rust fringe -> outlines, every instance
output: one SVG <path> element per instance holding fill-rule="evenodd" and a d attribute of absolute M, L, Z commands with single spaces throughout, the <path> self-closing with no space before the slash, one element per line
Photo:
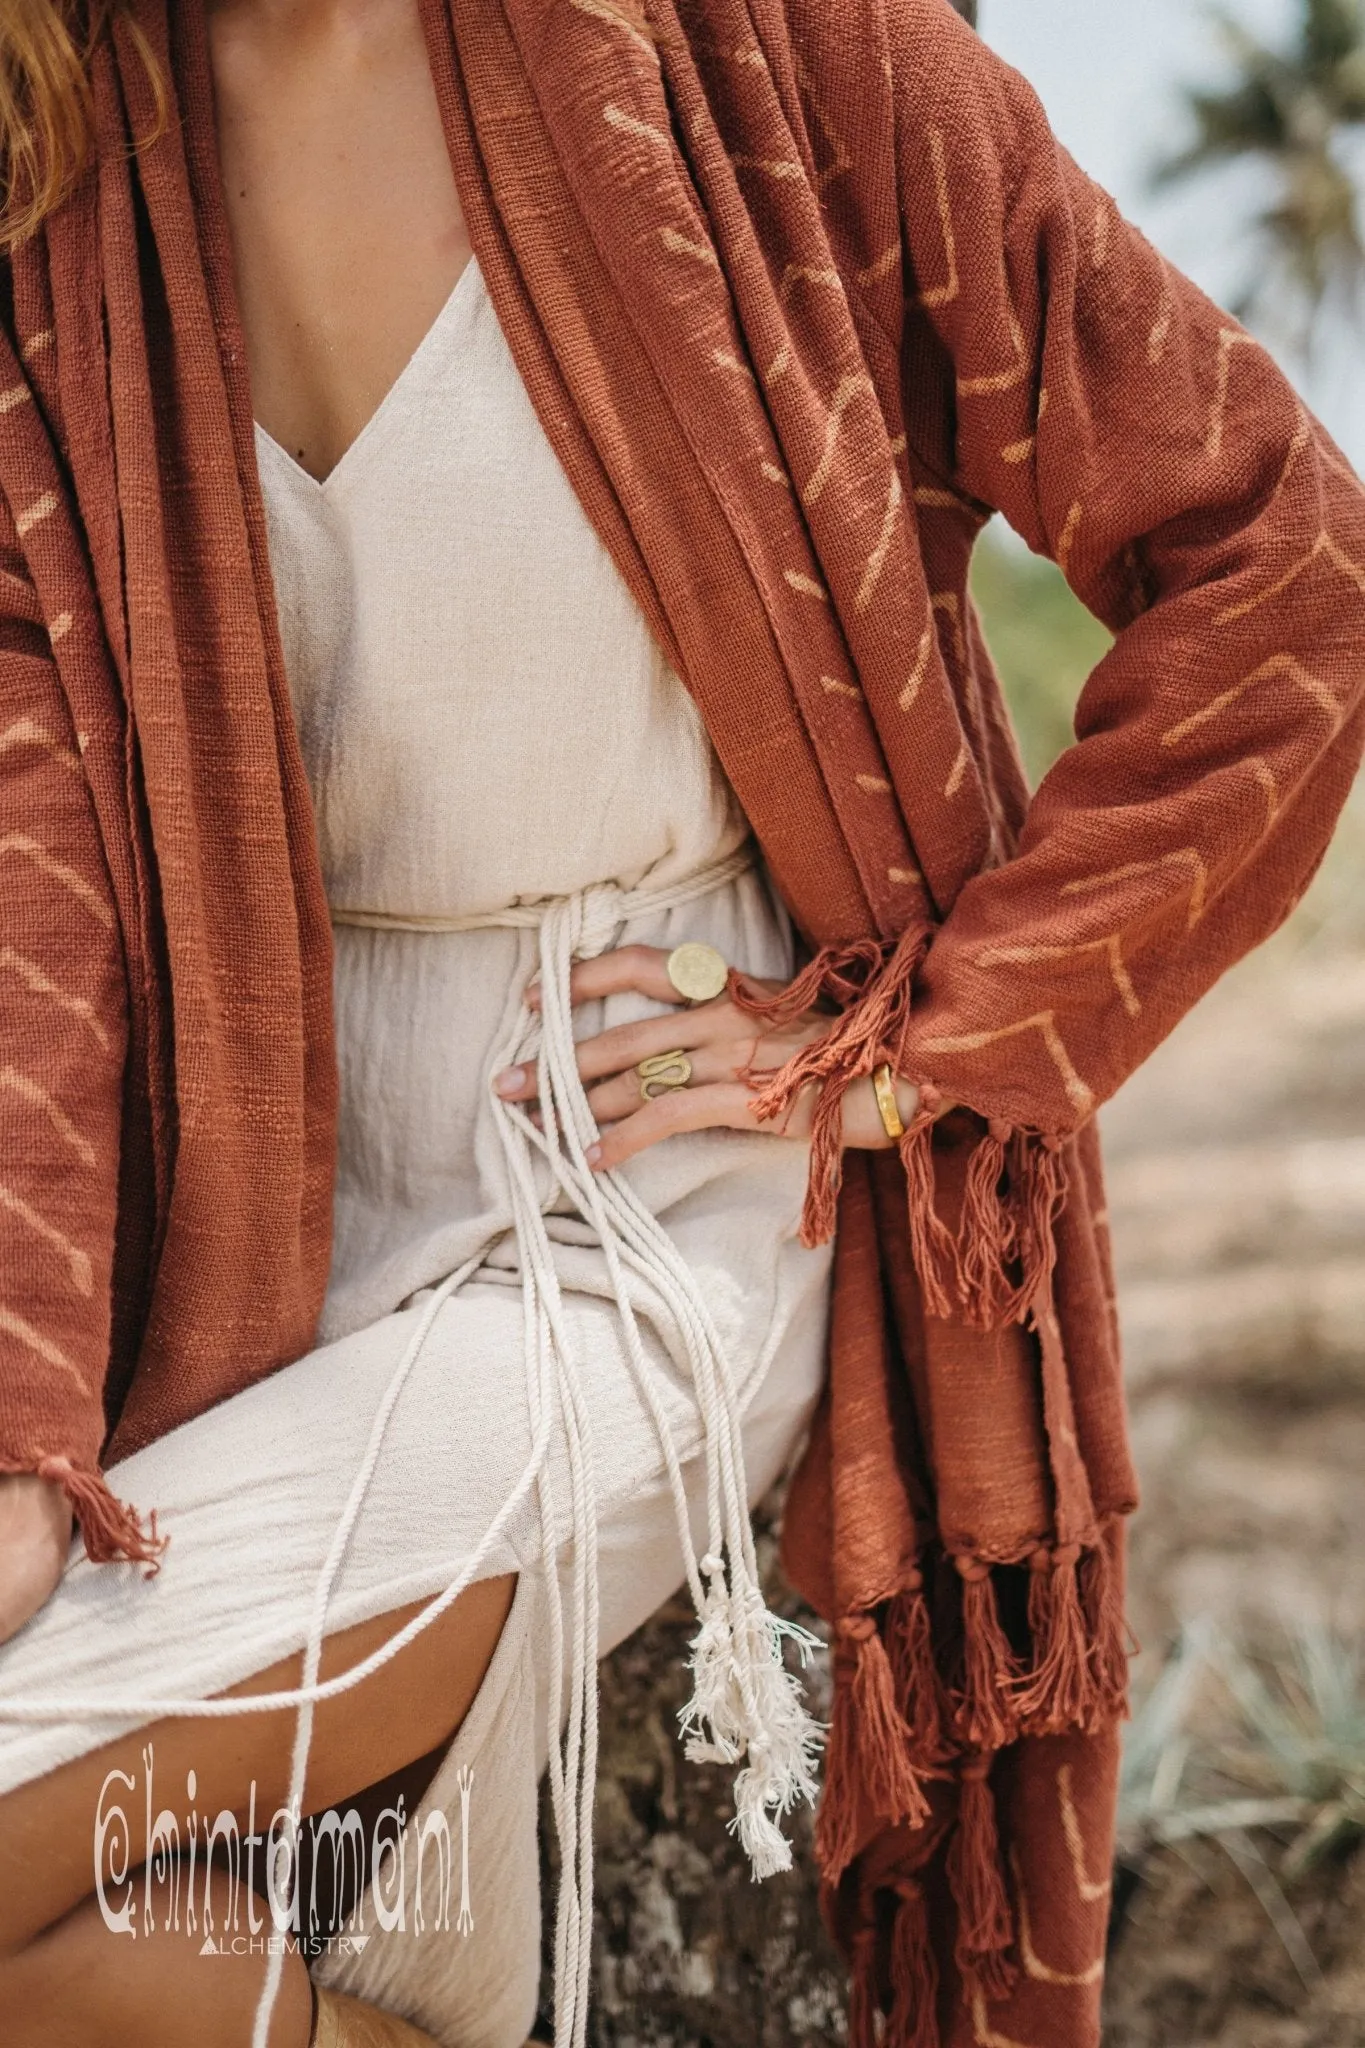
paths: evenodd
<path fill-rule="evenodd" d="M 1136 1649 L 1124 1615 L 1116 1573 L 1109 1547 L 1111 1533 L 1103 1531 L 1097 1544 L 1082 1554 L 1079 1569 L 1079 1587 L 1101 1715 L 1127 1716 L 1129 1683 L 1128 1660 Z"/>
<path fill-rule="evenodd" d="M 1017 1130 L 993 1119 L 968 1160 L 959 1228 L 955 1235 L 937 1214 L 932 1135 L 942 1099 L 934 1087 L 922 1087 L 923 1110 L 899 1144 L 908 1184 L 909 1224 L 916 1269 L 927 1313 L 944 1320 L 959 1316 L 974 1328 L 999 1328 L 1024 1319 L 1050 1284 L 1056 1260 L 1054 1225 L 1065 1196 L 1060 1139 Z"/>
<path fill-rule="evenodd" d="M 937 2013 L 938 1970 L 929 1937 L 927 1905 L 922 1885 L 912 1878 L 897 1882 L 898 1903 L 891 1937 L 890 1964 L 892 2006 L 882 2037 L 884 2048 L 942 2048 Z"/>
<path fill-rule="evenodd" d="M 861 1931 L 855 1939 L 851 1968 L 847 2039 L 849 2048 L 881 2048 L 881 2005 L 877 1982 L 877 1938 L 875 1929 L 870 1927 Z"/>
<path fill-rule="evenodd" d="M 988 1780 L 992 1759 L 986 1754 L 969 1758 L 963 1768 L 958 1819 L 947 1850 L 947 1876 L 959 1919 L 954 1957 L 965 1985 L 979 1988 L 989 2002 L 1007 1998 L 1017 1976 L 1017 1967 L 1009 1953 L 1014 1943 L 1013 1919 L 1004 1885 L 994 1799 Z"/>
<path fill-rule="evenodd" d="M 156 1576 L 168 1540 L 157 1533 L 155 1512 L 147 1519 L 146 1528 L 135 1510 L 115 1498 L 100 1473 L 78 1469 L 64 1456 L 43 1457 L 36 1466 L 37 1477 L 60 1484 L 73 1509 L 84 1539 L 87 1557 L 96 1564 L 122 1560 L 147 1565 L 147 1577 Z"/>
<path fill-rule="evenodd" d="M 860 998 L 887 958 L 887 946 L 879 940 L 869 938 L 823 949 L 775 996 L 755 996 L 739 969 L 730 970 L 728 995 L 740 1010 L 758 1020 L 778 1024 L 787 1023 L 826 1000 L 843 1010 Z"/>
<path fill-rule="evenodd" d="M 1006 1173 L 1006 1149 L 1013 1134 L 1008 1125 L 992 1119 L 985 1136 L 973 1150 L 966 1175 L 962 1217 L 962 1280 L 965 1297 L 979 1303 L 982 1311 L 996 1325 L 1019 1319 L 1019 1289 L 1010 1287 L 1008 1268 L 1018 1246 L 1018 1220 L 1004 1200 L 1002 1184 Z"/>
<path fill-rule="evenodd" d="M 1093 1665 L 1093 1647 L 1081 1601 L 1078 1573 L 1081 1551 L 1075 1545 L 1035 1551 L 1030 1559 L 1028 1618 L 1032 1644 L 1032 1668 L 1016 1699 L 1021 1729 L 1031 1735 L 1058 1734 L 1072 1729 L 1091 1733 L 1104 1710 Z"/>
<path fill-rule="evenodd" d="M 895 1685 L 896 1702 L 910 1735 L 910 1755 L 916 1769 L 925 1777 L 945 1775 L 941 1768 L 955 1752 L 947 1729 L 951 1711 L 935 1661 L 930 1612 L 918 1572 L 889 1605 L 884 1636 Z"/>
<path fill-rule="evenodd" d="M 1055 1223 L 1066 1198 L 1061 1155 L 1061 1139 L 1048 1135 L 1032 1137 L 1017 1133 L 1015 1143 L 1021 1205 L 1019 1229 L 1019 1251 L 1023 1272 L 1017 1295 L 1020 1316 L 1046 1291 L 1049 1295 L 1056 1262 Z"/>
<path fill-rule="evenodd" d="M 852 1083 L 885 1062 L 897 1068 L 899 1049 L 909 1016 L 913 978 L 927 950 L 931 927 L 910 927 L 892 947 L 871 940 L 822 951 L 776 998 L 755 997 L 733 971 L 728 990 L 737 1007 L 760 1023 L 784 1023 L 826 999 L 842 1006 L 825 1037 L 802 1049 L 777 1071 L 748 1069 L 742 1077 L 756 1092 L 750 1106 L 759 1121 L 781 1121 L 789 1116 L 803 1090 L 816 1086 L 809 1177 L 801 1227 L 801 1241 L 809 1247 L 826 1242 L 834 1233 L 842 1174 L 842 1101 Z"/>
<path fill-rule="evenodd" d="M 1060 1138 L 1019 1130 L 993 1119 L 968 1160 L 962 1212 L 956 1233 L 946 1225 L 936 1209 L 932 1130 L 942 1108 L 941 1093 L 928 1079 L 920 1079 L 921 1109 L 899 1142 L 908 1184 L 908 1218 L 916 1271 L 927 1313 L 943 1321 L 960 1315 L 973 1327 L 996 1328 L 1023 1319 L 1050 1281 L 1056 1256 L 1053 1226 L 1065 1195 Z M 885 1062 L 908 1079 L 902 1056 L 915 978 L 934 930 L 925 925 L 909 928 L 894 945 L 872 940 L 823 949 L 776 997 L 756 996 L 732 969 L 728 993 L 738 1008 L 759 1023 L 783 1024 L 826 1001 L 839 1009 L 829 1032 L 775 1071 L 749 1067 L 742 1077 L 755 1091 L 750 1107 L 760 1121 L 784 1122 L 804 1090 L 815 1088 L 808 1185 L 801 1226 L 803 1244 L 824 1243 L 834 1232 L 842 1171 L 842 1102 L 851 1084 Z"/>
<path fill-rule="evenodd" d="M 926 1314 L 941 1320 L 951 1319 L 961 1295 L 962 1267 L 959 1242 L 939 1215 L 936 1204 L 933 1153 L 933 1126 L 939 1106 L 935 1091 L 923 1091 L 923 1109 L 900 1141 L 900 1155 L 907 1180 L 908 1218 L 914 1269 Z"/>
<path fill-rule="evenodd" d="M 956 1716 L 957 1732 L 964 1745 L 977 1751 L 995 1751 L 1016 1739 L 1019 1729 L 1015 1695 L 1023 1674 L 999 1619 L 994 1581 L 988 1565 L 968 1559 L 957 1560 L 962 1581 L 963 1669 Z"/>
<path fill-rule="evenodd" d="M 841 1620 L 838 1632 L 844 1646 L 853 1646 L 853 1675 L 840 1683 L 840 1664 L 836 1660 L 836 1692 L 825 1766 L 825 1783 L 816 1826 L 817 1851 L 825 1880 L 834 1884 L 857 1854 L 859 1820 L 869 1809 L 883 1824 L 921 1827 L 930 1812 L 919 1773 L 910 1759 L 909 1731 L 897 1710 L 890 1664 L 874 1618 L 866 1614 Z"/>

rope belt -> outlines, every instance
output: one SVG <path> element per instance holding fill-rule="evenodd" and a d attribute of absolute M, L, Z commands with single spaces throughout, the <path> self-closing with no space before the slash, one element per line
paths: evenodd
<path fill-rule="evenodd" d="M 551 920 L 579 907 L 576 925 L 578 940 L 573 957 L 586 958 L 606 950 L 611 938 L 623 922 L 682 907 L 729 884 L 754 868 L 758 856 L 751 842 L 731 854 L 669 885 L 625 890 L 615 883 L 593 884 L 568 896 L 517 903 L 492 911 L 456 916 L 388 913 L 360 908 L 330 907 L 332 925 L 440 935 L 494 929 L 543 929 Z"/>
<path fill-rule="evenodd" d="M 692 1696 L 680 1716 L 688 1758 L 736 1766 L 734 1826 L 758 1878 L 791 1867 L 791 1848 L 777 1823 L 800 1798 L 813 1799 L 819 1732 L 783 1659 L 783 1638 L 793 1639 L 803 1662 L 816 1638 L 770 1612 L 763 1599 L 748 1512 L 739 1404 L 730 1368 L 696 1279 L 666 1231 L 620 1173 L 594 1173 L 584 1155 L 598 1135 L 577 1069 L 569 986 L 572 963 L 607 951 L 625 921 L 687 905 L 749 872 L 757 856 L 747 847 L 672 885 L 632 890 L 601 884 L 558 898 L 460 918 L 394 916 L 362 909 L 334 909 L 336 925 L 435 933 L 507 928 L 537 931 L 541 1001 L 538 1015 L 521 1005 L 493 1068 L 536 1066 L 542 1129 L 516 1104 L 491 1097 L 508 1173 L 521 1264 L 531 1455 L 514 1489 L 456 1580 L 366 1660 L 322 1684 L 318 1678 L 330 1596 L 371 1482 L 394 1407 L 444 1303 L 480 1269 L 481 1254 L 447 1277 L 429 1298 L 376 1413 L 367 1446 L 316 1586 L 299 1688 L 241 1699 L 26 1700 L 0 1706 L 0 1717 L 22 1720 L 213 1718 L 292 1707 L 298 1711 L 287 1809 L 299 1814 L 315 1706 L 364 1682 L 440 1616 L 478 1576 L 506 1527 L 534 1490 L 539 1499 L 542 1560 L 550 1611 L 550 1780 L 561 1858 L 555 1946 L 555 2048 L 585 2048 L 592 1929 L 593 1811 L 597 1758 L 598 1528 L 590 1424 L 544 1215 L 561 1195 L 592 1228 L 604 1255 L 633 1376 L 655 1427 L 673 1497 L 684 1569 L 700 1625 L 691 1645 Z M 700 1558 L 693 1543 L 680 1458 L 663 1402 L 663 1381 L 648 1356 L 628 1289 L 629 1275 L 648 1282 L 680 1331 L 703 1437 L 708 1542 Z M 571 1536 L 567 1661 L 549 1458 L 557 1418 L 567 1453 Z M 273 1954 L 253 2027 L 253 2048 L 265 2048 L 283 1962 Z"/>

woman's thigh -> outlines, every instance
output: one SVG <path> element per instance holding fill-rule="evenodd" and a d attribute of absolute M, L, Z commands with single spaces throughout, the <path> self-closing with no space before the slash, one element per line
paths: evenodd
<path fill-rule="evenodd" d="M 95 1891 L 95 1832 L 101 1804 L 122 1809 L 129 1871 L 146 1860 L 148 1820 L 163 1804 L 213 1817 L 230 1812 L 241 1825 L 254 1813 L 259 1830 L 287 1800 L 296 1714 L 283 1710 L 208 1720 L 191 1717 L 157 1722 L 17 1788 L 0 1799 L 0 1954 L 13 1954 Z M 441 1746 L 460 1725 L 480 1685 L 509 1612 L 516 1580 L 511 1574 L 476 1582 L 437 1620 L 369 1678 L 316 1708 L 303 1803 L 304 1813 L 323 1812 Z M 387 1640 L 418 1609 L 410 1607 L 374 1618 L 327 1638 L 321 1662 L 324 1679 L 352 1667 Z M 229 1690 L 226 1698 L 287 1689 L 299 1684 L 302 1657 L 294 1654 Z M 118 1867 L 124 1863 L 123 1845 L 110 1838 Z"/>

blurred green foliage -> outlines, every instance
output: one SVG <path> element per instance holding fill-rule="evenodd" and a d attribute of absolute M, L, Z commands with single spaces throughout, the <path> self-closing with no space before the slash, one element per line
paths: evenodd
<path fill-rule="evenodd" d="M 1072 739 L 1075 702 L 1091 670 L 1112 643 L 1107 630 L 1084 610 L 1053 565 L 1032 555 L 998 521 L 986 529 L 976 547 L 972 571 L 972 589 L 1019 737 L 1030 780 L 1034 787 Z M 1309 894 L 1293 918 L 1289 934 L 1291 943 L 1360 943 L 1365 937 L 1365 780 L 1362 776 L 1340 822 L 1334 843 Z"/>
<path fill-rule="evenodd" d="M 1074 704 L 1090 671 L 1112 643 L 1110 634 L 1072 595 L 1059 571 L 993 525 L 986 529 L 976 547 L 972 572 L 972 590 L 1015 722 L 1031 782 L 1035 784 L 1072 739 Z"/>

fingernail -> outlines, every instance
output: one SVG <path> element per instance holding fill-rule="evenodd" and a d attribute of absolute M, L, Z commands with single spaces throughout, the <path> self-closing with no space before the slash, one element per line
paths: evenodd
<path fill-rule="evenodd" d="M 494 1089 L 501 1095 L 512 1095 L 521 1091 L 525 1081 L 525 1070 L 520 1067 L 513 1067 L 498 1074 L 494 1081 Z"/>
<path fill-rule="evenodd" d="M 600 1164 L 602 1157 L 602 1148 L 599 1143 L 595 1143 L 588 1147 L 585 1156 L 589 1165 L 595 1168 Z"/>

